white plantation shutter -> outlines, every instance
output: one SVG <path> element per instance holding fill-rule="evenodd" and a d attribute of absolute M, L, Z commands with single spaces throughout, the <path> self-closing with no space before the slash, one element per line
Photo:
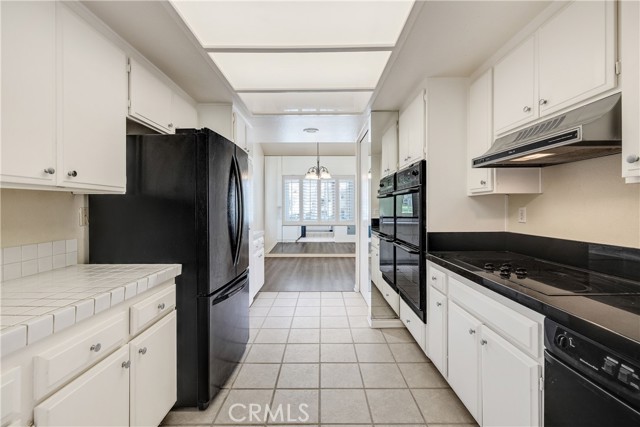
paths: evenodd
<path fill-rule="evenodd" d="M 300 221 L 300 179 L 292 179 L 284 179 L 284 221 L 292 222 L 296 222 Z"/>
<path fill-rule="evenodd" d="M 317 222 L 318 220 L 318 180 L 302 180 L 302 200 L 303 216 L 302 220 L 308 222 L 312 221 Z"/>
<path fill-rule="evenodd" d="M 320 207 L 321 213 L 320 217 L 322 222 L 332 222 L 336 220 L 336 180 L 321 180 L 320 183 L 321 190 L 320 195 Z"/>
<path fill-rule="evenodd" d="M 355 215 L 355 184 L 353 179 L 341 179 L 339 182 L 339 221 L 351 222 L 354 221 Z"/>
<path fill-rule="evenodd" d="M 335 177 L 329 180 L 306 180 L 302 177 L 296 176 L 283 176 L 283 223 L 288 224 L 326 224 L 353 223 L 355 219 L 355 184 L 354 177 Z"/>

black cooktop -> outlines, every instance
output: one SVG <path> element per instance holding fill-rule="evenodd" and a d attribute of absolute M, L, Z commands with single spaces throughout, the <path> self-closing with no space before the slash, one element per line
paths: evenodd
<path fill-rule="evenodd" d="M 456 260 L 472 267 L 472 271 L 481 276 L 500 281 L 506 281 L 549 296 L 569 296 L 573 295 L 582 296 L 613 295 L 640 295 L 640 283 L 616 277 L 584 270 L 509 252 L 461 252 L 456 255 Z"/>

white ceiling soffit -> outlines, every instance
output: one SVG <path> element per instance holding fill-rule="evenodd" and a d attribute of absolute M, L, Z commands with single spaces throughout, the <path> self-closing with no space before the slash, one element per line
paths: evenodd
<path fill-rule="evenodd" d="M 280 143 L 263 143 L 261 146 L 265 156 L 316 156 L 316 144 L 302 144 Z M 326 143 L 324 144 L 320 144 L 320 156 L 355 156 L 356 152 L 356 143 Z"/>
<path fill-rule="evenodd" d="M 236 91 L 284 90 L 327 90 L 374 89 L 389 57 L 390 52 L 296 52 L 294 53 L 214 53 L 210 54 L 218 67 Z"/>
<path fill-rule="evenodd" d="M 257 115 L 286 114 L 358 114 L 364 112 L 373 91 L 363 91 L 361 92 L 295 92 L 259 93 L 255 92 L 247 93 L 238 94 L 250 111 Z"/>
<path fill-rule="evenodd" d="M 358 133 L 365 121 L 362 115 L 322 115 L 318 116 L 302 115 L 280 115 L 278 116 L 257 116 L 252 119 L 252 127 L 251 131 L 253 140 L 259 143 L 287 143 L 291 145 L 299 143 L 352 143 L 357 140 Z M 307 133 L 302 130 L 306 128 L 316 128 L 320 130 L 315 133 Z"/>
<path fill-rule="evenodd" d="M 286 48 L 393 47 L 397 41 L 414 1 L 401 0 L 373 1 L 345 1 L 319 0 L 276 1 L 272 0 L 252 1 L 190 1 L 172 0 L 173 5 L 205 48 L 271 48 L 275 47 Z"/>

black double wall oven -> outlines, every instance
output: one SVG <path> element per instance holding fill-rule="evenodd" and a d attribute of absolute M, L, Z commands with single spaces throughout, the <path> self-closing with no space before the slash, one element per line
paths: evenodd
<path fill-rule="evenodd" d="M 395 205 L 393 193 L 395 189 L 395 174 L 381 179 L 378 191 L 379 207 L 379 227 L 380 249 L 379 255 L 381 273 L 384 280 L 395 290 L 397 290 L 395 283 L 395 253 L 394 249 L 395 229 Z"/>
<path fill-rule="evenodd" d="M 426 193 L 426 161 L 419 161 L 396 173 L 396 185 L 393 193 L 395 209 L 395 237 L 394 241 L 395 263 L 395 285 L 401 297 L 424 323 L 426 319 Z"/>

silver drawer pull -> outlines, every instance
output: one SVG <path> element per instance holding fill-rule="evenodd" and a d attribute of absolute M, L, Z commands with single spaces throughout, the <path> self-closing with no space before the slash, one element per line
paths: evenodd
<path fill-rule="evenodd" d="M 390 294 L 386 293 L 385 296 L 389 297 L 389 295 Z"/>
<path fill-rule="evenodd" d="M 130 367 L 131 363 L 128 359 L 127 361 L 123 362 L 121 366 L 122 366 L 122 368 L 128 369 Z"/>
<path fill-rule="evenodd" d="M 78 171 L 73 170 L 69 171 L 67 175 L 70 177 L 77 177 L 78 173 L 76 172 Z"/>
<path fill-rule="evenodd" d="M 540 106 L 548 104 L 548 100 L 544 99 L 540 99 L 539 101 L 539 105 L 542 105 Z"/>
<path fill-rule="evenodd" d="M 442 307 L 442 303 L 440 302 L 436 302 L 436 306 L 440 307 L 441 305 Z"/>
<path fill-rule="evenodd" d="M 144 348 L 139 349 L 139 353 L 142 355 L 146 354 L 147 350 L 147 348 L 146 347 L 142 347 Z"/>
<path fill-rule="evenodd" d="M 524 106 L 526 107 L 523 107 L 523 112 L 527 113 L 531 111 L 531 107 L 527 106 Z"/>
<path fill-rule="evenodd" d="M 102 344 L 98 343 L 96 344 L 95 344 L 90 347 L 90 351 L 97 352 L 99 352 L 101 349 L 101 345 Z"/>
<path fill-rule="evenodd" d="M 470 328 L 468 332 L 469 332 L 470 335 L 477 333 L 476 332 L 475 330 Z"/>
<path fill-rule="evenodd" d="M 49 174 L 53 174 L 55 173 L 55 169 L 51 167 L 44 169 L 44 173 Z"/>
<path fill-rule="evenodd" d="M 627 163 L 632 164 L 640 160 L 640 156 L 632 154 L 632 155 L 627 156 L 626 161 Z"/>
<path fill-rule="evenodd" d="M 160 310 L 163 310 L 165 307 L 165 303 L 161 303 L 156 307 Z"/>
<path fill-rule="evenodd" d="M 406 323 L 410 323 L 410 319 L 406 319 Z"/>
<path fill-rule="evenodd" d="M 480 341 L 481 346 L 482 345 L 483 346 L 487 344 L 487 340 L 483 339 Z"/>
<path fill-rule="evenodd" d="M 432 276 L 431 278 L 434 282 L 435 280 L 436 282 L 437 278 L 436 276 Z"/>

